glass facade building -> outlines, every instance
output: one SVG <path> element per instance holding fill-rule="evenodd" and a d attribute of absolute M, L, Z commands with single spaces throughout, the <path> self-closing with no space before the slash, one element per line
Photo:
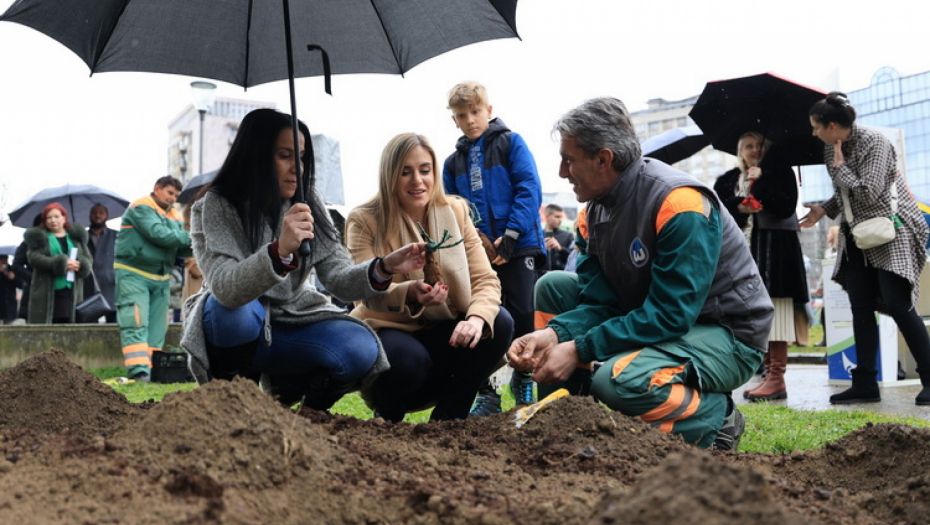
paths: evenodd
<path fill-rule="evenodd" d="M 930 71 L 903 77 L 892 67 L 883 67 L 874 74 L 868 87 L 846 93 L 857 112 L 857 123 L 868 126 L 902 129 L 904 134 L 904 166 L 910 189 L 921 203 L 930 203 Z M 802 167 L 802 184 L 801 193 L 803 202 L 823 200 L 832 196 L 833 189 L 825 168 L 821 166 Z"/>

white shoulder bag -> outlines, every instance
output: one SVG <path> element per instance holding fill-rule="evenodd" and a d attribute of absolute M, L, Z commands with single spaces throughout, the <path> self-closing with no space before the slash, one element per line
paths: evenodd
<path fill-rule="evenodd" d="M 866 220 L 852 228 L 854 219 L 849 202 L 849 194 L 847 188 L 841 188 L 845 217 L 851 227 L 854 240 L 858 248 L 865 250 L 886 244 L 892 241 L 895 236 L 895 223 L 891 217 L 877 217 Z M 894 179 L 891 185 L 891 216 L 896 215 L 898 194 Z"/>

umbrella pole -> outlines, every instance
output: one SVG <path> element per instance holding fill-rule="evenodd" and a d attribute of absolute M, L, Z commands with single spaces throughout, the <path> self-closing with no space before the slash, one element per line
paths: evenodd
<path fill-rule="evenodd" d="M 290 20 L 289 5 L 289 0 L 283 0 L 284 26 L 288 75 L 288 80 L 291 110 L 292 127 L 294 150 L 294 157 L 297 175 L 297 192 L 298 202 L 306 203 L 303 173 L 301 169 L 301 164 L 299 142 L 299 131 L 296 104 L 293 57 Z M 301 256 L 306 257 L 312 253 L 312 247 L 309 239 L 303 239 L 298 251 Z M 307 137 L 308 142 L 311 137 Z"/>

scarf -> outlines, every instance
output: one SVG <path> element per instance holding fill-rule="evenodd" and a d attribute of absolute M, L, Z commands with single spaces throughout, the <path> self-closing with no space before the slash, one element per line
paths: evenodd
<path fill-rule="evenodd" d="M 66 234 L 65 237 L 67 246 L 68 254 L 62 253 L 61 245 L 59 238 L 49 231 L 47 234 L 49 243 L 50 253 L 52 256 L 59 255 L 67 255 L 69 260 L 74 246 L 70 236 Z M 63 275 L 55 276 L 53 281 L 55 290 L 65 289 L 73 287 L 73 282 L 69 282 L 67 279 L 67 273 Z"/>
<path fill-rule="evenodd" d="M 466 313 L 471 302 L 471 288 L 470 275 L 464 242 L 455 246 L 435 251 L 432 256 L 442 271 L 443 283 L 449 287 L 449 295 L 445 304 L 427 308 L 423 315 L 427 320 L 436 321 L 455 319 Z M 463 235 L 451 206 L 429 206 L 427 224 L 423 226 L 434 241 L 441 239 L 444 231 L 448 231 L 450 238 L 445 244 L 450 244 L 462 239 Z M 422 242 L 419 229 L 414 221 L 405 213 L 402 216 L 401 233 L 401 247 L 413 242 Z M 415 280 L 423 278 L 423 270 L 418 270 L 407 274 L 409 278 Z"/>

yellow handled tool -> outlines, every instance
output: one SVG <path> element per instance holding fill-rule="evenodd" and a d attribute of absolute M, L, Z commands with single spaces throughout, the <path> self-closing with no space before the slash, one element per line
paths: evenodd
<path fill-rule="evenodd" d="M 569 390 L 562 388 L 557 390 L 538 402 L 519 409 L 516 412 L 514 416 L 515 424 L 516 428 L 520 428 L 542 408 L 554 401 L 558 399 L 569 395 Z"/>

